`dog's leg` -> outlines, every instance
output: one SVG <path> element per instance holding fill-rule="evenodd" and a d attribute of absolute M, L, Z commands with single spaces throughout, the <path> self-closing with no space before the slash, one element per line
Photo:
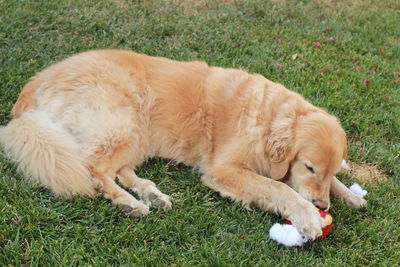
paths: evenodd
<path fill-rule="evenodd" d="M 236 201 L 240 201 L 247 206 L 254 204 L 264 211 L 270 211 L 279 212 L 283 217 L 288 219 L 303 233 L 307 234 L 313 239 L 322 234 L 321 228 L 327 224 L 320 216 L 316 208 L 312 203 L 304 199 L 295 191 L 285 184 L 259 175 L 247 169 L 237 168 L 233 168 L 229 169 L 225 168 L 214 169 L 210 175 L 204 175 L 201 180 L 207 186 L 214 190 L 218 191 L 222 197 L 228 197 Z"/>
<path fill-rule="evenodd" d="M 133 154 L 135 153 L 133 144 L 128 141 L 131 139 L 127 139 L 126 142 L 120 142 L 120 145 L 110 146 L 113 142 L 106 143 L 105 145 L 99 145 L 99 149 L 89 157 L 87 158 L 89 169 L 98 186 L 97 188 L 106 198 L 111 200 L 113 204 L 122 208 L 124 212 L 133 217 L 138 217 L 146 215 L 150 213 L 149 208 L 143 201 L 139 201 L 129 193 L 119 186 L 117 184 L 114 180 L 116 177 L 119 170 L 125 166 L 133 163 L 139 161 L 139 159 L 135 160 Z"/>
<path fill-rule="evenodd" d="M 148 206 L 141 201 L 138 200 L 126 191 L 120 187 L 115 183 L 114 179 L 109 176 L 97 174 L 94 178 L 99 180 L 98 190 L 103 193 L 104 197 L 111 200 L 113 204 L 118 206 L 122 208 L 122 210 L 130 216 L 135 217 L 139 217 L 147 215 L 150 213 Z"/>
<path fill-rule="evenodd" d="M 121 168 L 118 173 L 118 177 L 121 183 L 126 187 L 130 188 L 139 195 L 139 196 L 147 205 L 151 205 L 157 208 L 170 209 L 172 206 L 169 196 L 162 193 L 156 186 L 152 181 L 145 179 L 139 178 L 135 173 L 132 168 L 126 167 Z"/>
<path fill-rule="evenodd" d="M 348 205 L 352 207 L 357 208 L 364 206 L 366 206 L 367 202 L 366 201 L 363 197 L 358 196 L 355 194 L 335 177 L 334 176 L 331 185 L 331 194 L 345 200 Z"/>

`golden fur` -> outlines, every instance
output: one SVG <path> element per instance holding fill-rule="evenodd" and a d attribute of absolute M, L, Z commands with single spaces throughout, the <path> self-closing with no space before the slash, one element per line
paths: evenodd
<path fill-rule="evenodd" d="M 320 234 L 324 223 L 312 203 L 324 209 L 328 209 L 330 192 L 345 199 L 353 206 L 365 205 L 365 200 L 354 195 L 334 177 L 346 152 L 346 139 L 345 134 L 336 118 L 307 102 L 298 94 L 257 74 L 250 74 L 241 70 L 212 67 L 202 62 L 181 62 L 119 50 L 98 50 L 75 55 L 42 71 L 32 78 L 24 88 L 12 111 L 13 119 L 8 125 L 0 130 L 0 139 L 5 151 L 32 181 L 39 182 L 59 195 L 79 194 L 93 196 L 99 192 L 133 216 L 147 215 L 151 205 L 161 208 L 171 208 L 170 198 L 158 190 L 153 182 L 136 176 L 133 170 L 147 158 L 155 156 L 169 158 L 197 168 L 203 175 L 201 179 L 204 184 L 224 196 L 240 202 L 247 206 L 254 204 L 263 210 L 274 211 L 289 219 L 303 232 L 314 238 Z M 141 200 L 137 200 L 115 182 L 116 176 L 122 185 L 137 192 Z"/>

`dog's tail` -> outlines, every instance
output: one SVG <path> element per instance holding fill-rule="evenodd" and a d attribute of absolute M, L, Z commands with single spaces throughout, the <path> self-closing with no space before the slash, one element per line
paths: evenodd
<path fill-rule="evenodd" d="M 53 191 L 56 195 L 69 196 L 76 194 L 94 196 L 95 192 L 89 171 L 85 165 L 85 160 L 79 153 L 79 149 L 78 145 L 70 134 L 64 130 L 62 126 L 55 123 L 49 119 L 46 113 L 38 111 L 24 113 L 19 117 L 10 121 L 8 125 L 0 128 L 0 142 L 7 156 L 16 163 L 21 171 L 33 182 L 41 184 Z"/>

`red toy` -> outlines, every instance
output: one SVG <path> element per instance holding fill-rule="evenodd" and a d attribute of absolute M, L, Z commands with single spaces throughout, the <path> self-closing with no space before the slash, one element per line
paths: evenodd
<path fill-rule="evenodd" d="M 332 215 L 327 212 L 323 211 L 318 209 L 320 216 L 326 220 L 327 224 L 326 226 L 322 228 L 322 235 L 317 238 L 322 238 L 326 236 L 330 231 L 332 227 L 333 219 Z M 289 220 L 285 220 L 285 224 L 292 224 Z"/>

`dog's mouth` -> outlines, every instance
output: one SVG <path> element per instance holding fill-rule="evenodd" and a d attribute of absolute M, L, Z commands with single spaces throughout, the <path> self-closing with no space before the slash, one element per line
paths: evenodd
<path fill-rule="evenodd" d="M 330 207 L 330 203 L 329 203 L 326 201 L 318 199 L 314 199 L 311 201 L 313 204 L 313 205 L 320 209 L 324 211 L 328 211 Z"/>
<path fill-rule="evenodd" d="M 330 200 L 328 200 L 320 198 L 314 198 L 309 195 L 307 196 L 305 196 L 299 192 L 297 193 L 299 193 L 301 197 L 310 202 L 317 208 L 324 211 L 328 211 L 330 207 Z"/>
<path fill-rule="evenodd" d="M 315 198 L 308 196 L 304 196 L 303 194 L 299 193 L 302 197 L 303 198 L 310 202 L 317 208 L 324 211 L 328 211 L 330 208 L 330 200 L 327 200 L 319 198 Z"/>

